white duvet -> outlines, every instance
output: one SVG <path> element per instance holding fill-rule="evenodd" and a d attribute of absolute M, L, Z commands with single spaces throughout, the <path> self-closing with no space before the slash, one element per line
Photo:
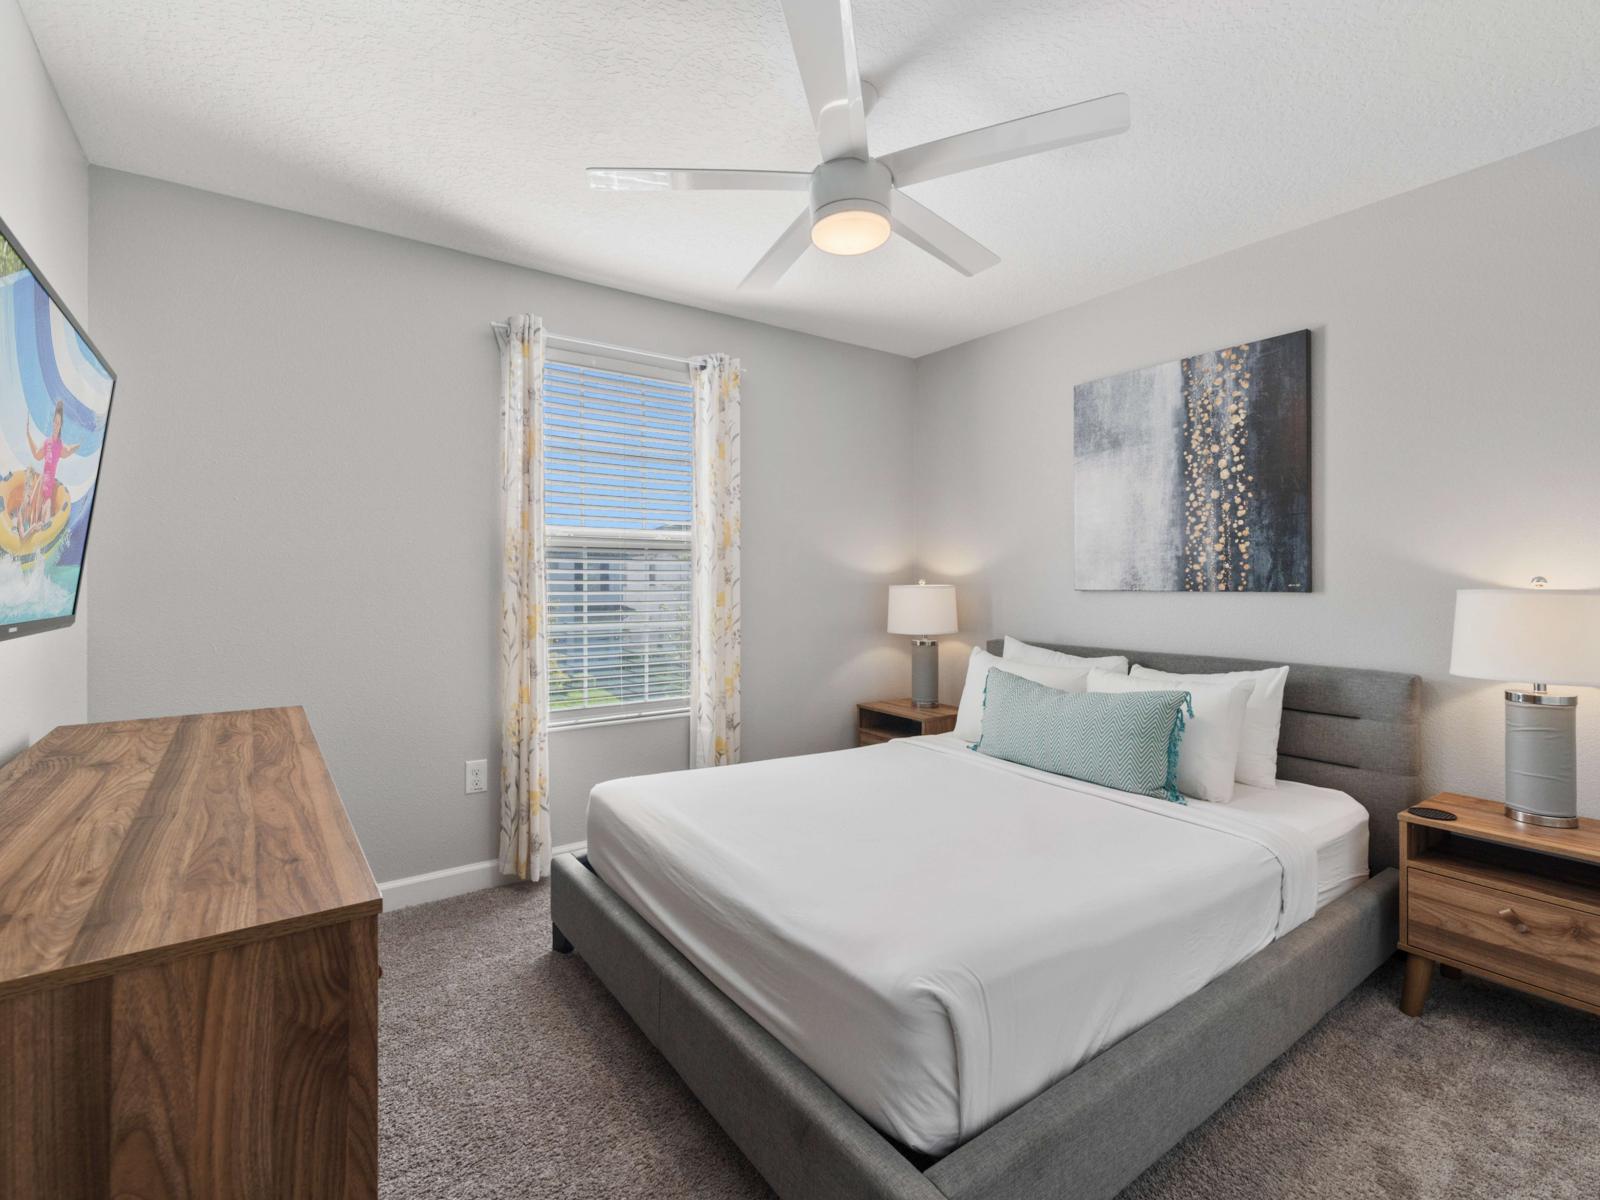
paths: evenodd
<path fill-rule="evenodd" d="M 1347 878 L 1353 820 L 1360 824 L 1360 863 L 1365 861 L 1365 812 L 1348 796 L 1309 788 L 1347 804 L 1342 821 L 1274 821 L 1271 803 L 1172 805 L 979 756 L 951 735 L 789 759 L 612 781 L 593 789 L 588 816 L 588 857 L 601 878 L 717 985 L 879 1129 L 911 1148 L 939 1154 L 968 1138 L 1315 913 L 1319 899 L 1318 857 L 1335 825 L 1343 829 Z"/>

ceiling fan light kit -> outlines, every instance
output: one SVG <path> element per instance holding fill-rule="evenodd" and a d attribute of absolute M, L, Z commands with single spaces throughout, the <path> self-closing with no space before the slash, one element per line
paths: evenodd
<path fill-rule="evenodd" d="M 876 249 L 887 241 L 891 232 L 890 200 L 893 184 L 888 169 L 879 161 L 848 158 L 834 160 L 817 167 L 810 179 L 811 242 L 819 249 L 834 255 L 857 255 Z"/>
<path fill-rule="evenodd" d="M 1131 124 L 1129 98 L 1119 93 L 943 138 L 874 158 L 868 150 L 866 114 L 878 94 L 858 73 L 850 0 L 781 0 L 824 161 L 810 172 L 656 168 L 589 168 L 588 179 L 593 189 L 627 191 L 692 190 L 808 190 L 809 203 L 739 285 L 744 290 L 773 286 L 810 245 L 834 255 L 859 255 L 878 248 L 896 233 L 967 277 L 998 263 L 998 256 L 906 194 L 904 186 L 1127 131 Z"/>
<path fill-rule="evenodd" d="M 890 238 L 892 227 L 887 210 L 865 201 L 841 201 L 825 210 L 815 213 L 811 230 L 811 241 L 816 248 L 832 255 L 849 256 L 867 253 L 880 247 Z"/>

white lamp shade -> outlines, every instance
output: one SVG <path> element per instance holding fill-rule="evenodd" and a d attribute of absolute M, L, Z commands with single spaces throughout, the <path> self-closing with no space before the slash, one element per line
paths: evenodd
<path fill-rule="evenodd" d="M 918 637 L 930 637 L 957 632 L 956 590 L 953 585 L 919 583 L 911 585 L 893 585 L 889 588 L 888 633 Z"/>
<path fill-rule="evenodd" d="M 1457 591 L 1450 673 L 1457 676 L 1515 682 L 1600 686 L 1600 593 L 1538 589 L 1467 589 Z"/>

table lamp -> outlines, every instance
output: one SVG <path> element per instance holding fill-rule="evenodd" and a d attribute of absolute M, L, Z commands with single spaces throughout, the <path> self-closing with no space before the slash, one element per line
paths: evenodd
<path fill-rule="evenodd" d="M 912 702 L 917 707 L 934 707 L 938 701 L 938 665 L 936 636 L 957 632 L 956 588 L 949 584 L 927 584 L 924 579 L 913 585 L 893 585 L 889 588 L 888 633 L 913 636 L 913 671 Z"/>
<path fill-rule="evenodd" d="M 1577 696 L 1549 693 L 1547 684 L 1590 685 L 1600 684 L 1600 593 L 1549 589 L 1545 578 L 1536 576 L 1530 589 L 1469 589 L 1457 591 L 1450 671 L 1452 675 L 1493 680 L 1530 680 L 1532 690 L 1506 690 L 1505 770 L 1506 813 L 1516 821 L 1542 826 L 1569 827 L 1577 826 L 1575 729 Z"/>

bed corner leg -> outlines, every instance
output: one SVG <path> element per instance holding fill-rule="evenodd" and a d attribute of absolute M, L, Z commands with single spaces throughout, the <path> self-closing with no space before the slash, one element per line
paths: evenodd
<path fill-rule="evenodd" d="M 571 954 L 575 948 L 562 932 L 559 927 L 552 923 L 551 928 L 552 950 L 559 954 Z"/>

